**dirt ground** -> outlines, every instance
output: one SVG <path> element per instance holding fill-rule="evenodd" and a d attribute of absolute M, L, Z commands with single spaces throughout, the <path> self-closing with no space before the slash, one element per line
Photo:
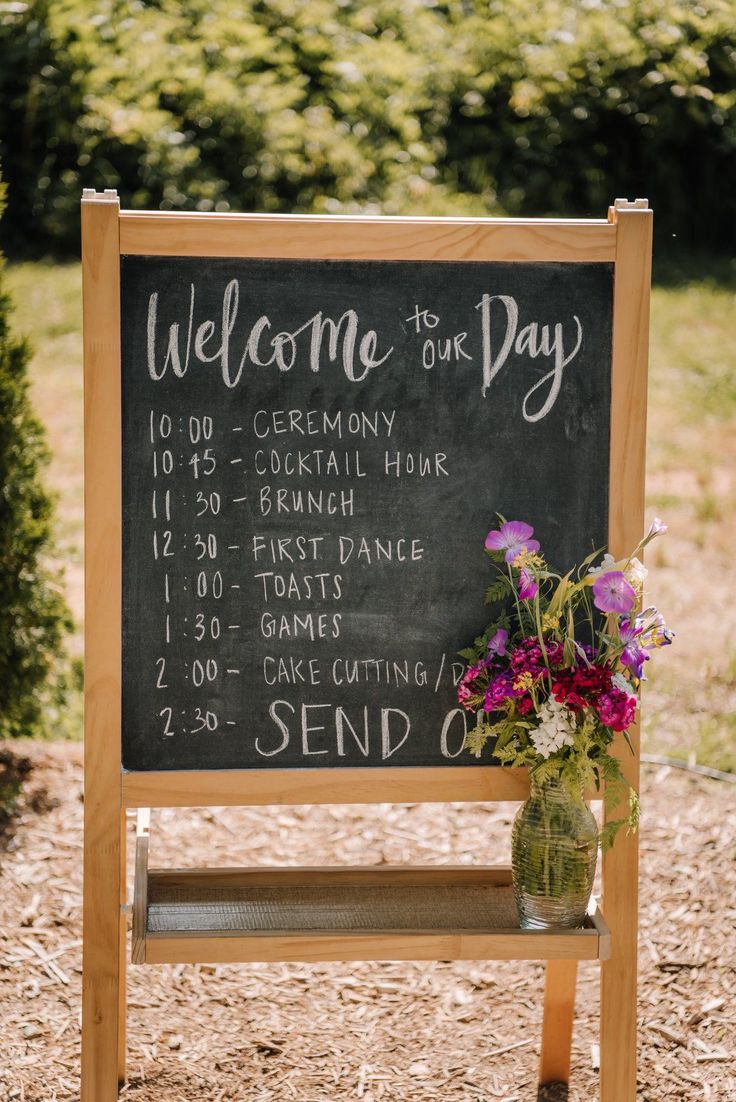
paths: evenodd
<path fill-rule="evenodd" d="M 121 1096 L 136 1102 L 325 1102 L 350 1098 L 371 1102 L 534 1102 L 543 974 L 536 963 L 414 963 L 132 967 L 129 973 L 129 1081 Z M 640 1098 L 645 1102 L 684 1100 L 731 1102 L 736 1098 L 736 951 L 736 826 L 734 785 L 645 764 L 643 790 L 640 1028 Z M 63 1102 L 78 1098 L 81 938 L 82 794 L 81 748 L 75 744 L 23 745 L 35 764 L 27 804 L 0 843 L 0 1100 L 28 1102 Z M 387 805 L 376 807 L 225 809 L 157 812 L 152 827 L 152 864 L 259 864 L 500 862 L 507 859 L 512 805 Z M 588 1102 L 597 1095 L 598 966 L 581 964 L 570 1102 Z"/>

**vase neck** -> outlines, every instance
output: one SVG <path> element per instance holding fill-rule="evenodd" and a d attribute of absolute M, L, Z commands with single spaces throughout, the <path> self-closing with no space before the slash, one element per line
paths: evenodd
<path fill-rule="evenodd" d="M 559 778 L 555 778 L 539 781 L 530 773 L 530 798 L 567 802 L 574 801 L 584 802 L 583 791 L 581 784 L 575 794 L 568 788 L 564 786 Z"/>

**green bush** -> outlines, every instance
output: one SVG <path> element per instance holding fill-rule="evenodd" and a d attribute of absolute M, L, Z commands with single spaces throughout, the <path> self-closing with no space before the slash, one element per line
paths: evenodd
<path fill-rule="evenodd" d="M 474 2 L 471 16 L 465 2 L 458 28 L 467 42 L 467 63 L 454 91 L 447 137 L 446 165 L 453 166 L 458 191 L 491 187 L 507 212 L 514 215 L 548 214 L 601 215 L 615 196 L 647 196 L 655 210 L 655 230 L 662 245 L 675 238 L 687 249 L 734 251 L 736 215 L 736 188 L 723 186 L 736 172 L 736 4 L 730 0 L 583 0 L 575 5 L 558 0 L 517 0 L 514 4 Z"/>
<path fill-rule="evenodd" d="M 65 725 L 62 714 L 72 674 L 64 649 L 65 636 L 72 626 L 71 617 L 61 594 L 59 576 L 48 566 L 47 558 L 51 550 L 52 501 L 41 484 L 40 471 L 47 459 L 44 431 L 31 408 L 26 368 L 29 352 L 26 343 L 15 339 L 9 331 L 10 300 L 2 288 L 2 263 L 0 257 L 0 739 L 55 733 Z M 4 186 L 0 181 L 0 215 L 4 204 Z"/>
<path fill-rule="evenodd" d="M 0 135 L 4 137 L 11 196 L 5 238 L 14 251 L 53 244 L 67 250 L 78 247 L 78 202 L 83 186 L 119 188 L 125 206 L 163 209 L 301 211 L 445 211 L 458 208 L 483 213 L 481 200 L 449 198 L 436 180 L 451 75 L 443 64 L 444 49 L 436 15 L 419 0 L 343 4 L 340 0 L 237 2 L 230 0 L 162 0 L 155 4 L 92 0 L 31 0 L 24 10 L 0 18 Z"/>
<path fill-rule="evenodd" d="M 723 182 L 733 176 L 736 157 L 736 7 L 733 0 L 514 0 L 402 0 L 102 0 L 32 0 L 0 8 L 0 144 L 10 185 L 10 212 L 4 235 L 14 250 L 78 247 L 78 204 L 82 186 L 118 187 L 124 206 L 167 209 L 422 213 L 602 214 L 614 196 L 646 195 L 656 205 L 659 239 L 680 235 L 684 244 L 728 249 L 733 237 L 736 193 Z"/>

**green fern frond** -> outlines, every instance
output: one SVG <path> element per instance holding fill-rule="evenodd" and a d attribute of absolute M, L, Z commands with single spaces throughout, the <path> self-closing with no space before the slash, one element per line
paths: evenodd
<path fill-rule="evenodd" d="M 494 604 L 504 599 L 509 593 L 511 588 L 511 583 L 506 575 L 500 574 L 498 578 L 486 588 L 485 597 L 485 604 Z"/>
<path fill-rule="evenodd" d="M 491 735 L 491 727 L 487 724 L 479 724 L 466 734 L 464 748 L 472 753 L 476 758 L 480 758 L 483 750 Z"/>

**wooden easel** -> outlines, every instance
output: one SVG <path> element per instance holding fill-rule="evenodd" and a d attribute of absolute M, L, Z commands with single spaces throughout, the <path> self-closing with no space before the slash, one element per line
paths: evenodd
<path fill-rule="evenodd" d="M 85 798 L 82 1096 L 84 1102 L 113 1102 L 125 1077 L 126 892 L 125 810 L 181 806 L 522 800 L 529 790 L 526 775 L 491 767 L 463 767 L 124 773 L 121 768 L 121 584 L 120 255 L 143 255 L 355 259 L 610 262 L 615 266 L 609 517 L 609 548 L 616 558 L 636 544 L 642 533 L 652 212 L 645 200 L 616 200 L 605 221 L 339 218 L 250 215 L 200 215 L 121 211 L 115 191 L 85 191 L 82 202 L 82 244 L 84 285 L 86 641 Z M 535 959 L 547 961 L 540 1081 L 568 1080 L 578 959 L 601 959 L 600 1102 L 634 1102 L 636 1091 L 637 838 L 621 836 L 603 860 L 603 900 L 583 931 L 528 933 L 503 925 L 396 931 L 383 925 L 356 931 L 243 931 L 236 936 L 196 936 L 176 924 L 155 935 L 148 926 L 147 892 L 174 900 L 173 888 L 196 900 L 201 884 L 237 890 L 257 880 L 277 897 L 297 882 L 356 897 L 368 882 L 390 888 L 398 903 L 411 892 L 414 907 L 438 884 L 452 884 L 462 907 L 462 885 L 481 884 L 502 904 L 508 889 L 508 869 L 271 870 L 148 870 L 146 817 L 139 819 L 133 959 L 153 963 L 172 961 L 482 959 Z M 635 757 L 620 738 L 619 753 L 632 787 L 638 788 L 638 731 L 630 731 Z"/>

